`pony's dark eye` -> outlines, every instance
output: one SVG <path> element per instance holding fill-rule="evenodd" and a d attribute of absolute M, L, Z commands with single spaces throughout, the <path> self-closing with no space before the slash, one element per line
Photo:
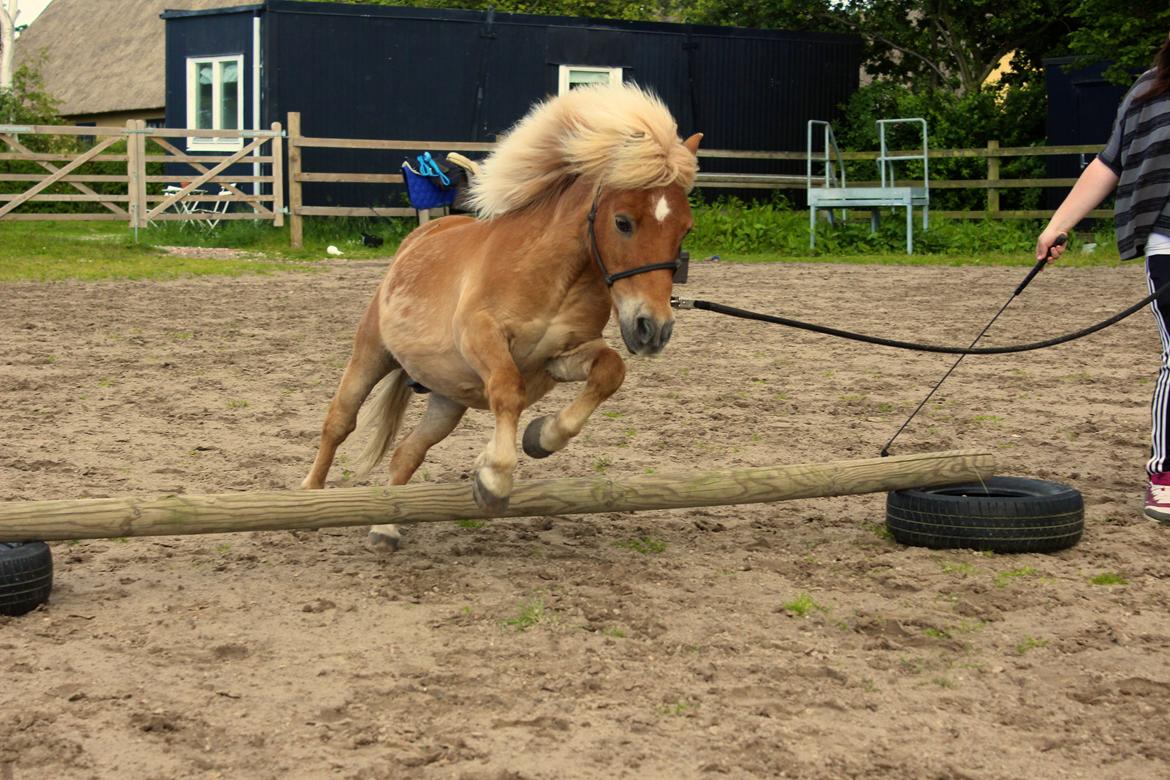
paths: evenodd
<path fill-rule="evenodd" d="M 630 235 L 633 231 L 633 223 L 628 217 L 621 215 L 615 216 L 615 226 L 619 232 L 626 235 Z"/>

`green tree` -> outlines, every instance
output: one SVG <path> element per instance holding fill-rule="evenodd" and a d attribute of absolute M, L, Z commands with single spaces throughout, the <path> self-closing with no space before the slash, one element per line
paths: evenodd
<path fill-rule="evenodd" d="M 842 119 L 834 124 L 835 134 L 842 149 L 871 150 L 878 148 L 876 120 L 898 117 L 921 117 L 927 121 L 930 148 L 961 148 L 986 147 L 988 140 L 998 140 L 1002 146 L 1015 147 L 1042 143 L 1045 137 L 1046 97 L 1044 81 L 1036 79 L 1024 83 L 985 88 L 964 95 L 944 88 L 907 89 L 904 85 L 888 80 L 876 81 L 856 91 L 846 105 Z M 947 158 L 930 160 L 930 179 L 980 179 L 987 171 L 987 162 L 979 158 Z M 982 190 L 939 190 L 931 190 L 932 209 L 980 209 L 986 197 Z M 1004 159 L 1000 170 L 1004 178 L 1032 178 L 1045 176 L 1045 162 L 1041 157 L 1013 157 Z M 1011 189 L 1001 192 L 1001 204 L 1004 209 L 1039 209 L 1040 190 Z M 886 138 L 892 149 L 916 149 L 921 141 L 916 129 L 898 125 Z M 850 181 L 873 180 L 879 176 L 873 162 L 854 162 L 847 167 Z M 922 172 L 919 164 L 903 162 L 895 169 L 899 179 L 921 178 Z"/>
<path fill-rule="evenodd" d="M 1133 79 L 1133 74 L 1149 67 L 1155 53 L 1170 33 L 1170 4 L 1164 0 L 1130 0 L 1120 3 L 1115 0 L 1079 0 L 1072 15 L 1082 23 L 1068 38 L 1069 47 L 1082 64 L 1106 61 L 1113 63 L 1106 73 L 1107 77 L 1119 84 L 1129 84 Z"/>
<path fill-rule="evenodd" d="M 1081 0 L 1017 0 L 1008 4 L 998 0 L 851 0 L 843 3 L 830 0 L 699 0 L 688 17 L 698 22 L 742 24 L 759 27 L 857 33 L 865 43 L 865 67 L 872 76 L 899 80 L 918 87 L 944 87 L 967 95 L 978 91 L 1006 54 L 1014 53 L 1013 66 L 1017 71 L 1036 72 L 1043 56 L 1061 48 L 1064 37 L 1080 23 L 1071 13 Z"/>
<path fill-rule="evenodd" d="M 39 70 L 27 65 L 23 65 L 15 70 L 11 87 L 6 90 L 0 90 L 0 124 L 57 124 L 61 122 L 58 112 L 59 101 L 46 92 Z"/>
<path fill-rule="evenodd" d="M 562 16 L 571 16 L 633 20 L 675 20 L 681 17 L 682 8 L 686 0 L 650 0 L 646 2 L 624 2 L 620 0 L 340 0 L 350 4 L 407 6 L 431 8 L 458 8 L 474 10 L 487 10 L 492 7 L 498 12 Z M 338 0 L 313 0 L 320 2 L 334 2 Z"/>

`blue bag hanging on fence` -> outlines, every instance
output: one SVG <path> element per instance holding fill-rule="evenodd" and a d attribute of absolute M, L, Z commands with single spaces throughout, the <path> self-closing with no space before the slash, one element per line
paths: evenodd
<path fill-rule="evenodd" d="M 416 158 L 419 166 L 417 170 L 413 168 L 408 160 L 403 162 L 402 169 L 409 199 L 412 206 L 420 210 L 450 206 L 455 198 L 457 191 L 447 174 L 432 157 L 430 153 L 426 152 Z"/>

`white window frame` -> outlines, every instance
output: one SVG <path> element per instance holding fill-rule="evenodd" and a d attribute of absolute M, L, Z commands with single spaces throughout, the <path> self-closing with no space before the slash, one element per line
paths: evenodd
<path fill-rule="evenodd" d="M 620 85 L 623 80 L 622 67 L 607 67 L 572 65 L 560 65 L 558 73 L 558 95 L 565 95 L 570 89 L 570 79 L 573 71 L 580 72 L 601 73 L 609 75 L 609 85 Z"/>
<path fill-rule="evenodd" d="M 240 129 L 245 129 L 244 119 L 245 73 L 243 65 L 244 58 L 242 54 L 223 56 L 206 56 L 188 57 L 186 77 L 187 91 L 187 127 L 192 128 L 196 126 L 197 71 L 199 65 L 209 63 L 214 66 L 216 76 L 213 80 L 212 109 L 212 126 L 217 129 L 222 128 L 222 80 L 218 77 L 225 63 L 235 63 L 239 74 L 236 127 Z M 188 150 L 232 151 L 243 147 L 243 138 L 188 137 L 187 142 Z"/>

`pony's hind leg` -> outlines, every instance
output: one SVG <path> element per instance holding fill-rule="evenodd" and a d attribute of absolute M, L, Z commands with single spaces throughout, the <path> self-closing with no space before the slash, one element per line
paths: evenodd
<path fill-rule="evenodd" d="M 301 489 L 319 489 L 323 487 L 338 447 L 355 429 L 359 408 L 374 386 L 398 365 L 383 345 L 378 331 L 377 302 L 376 297 L 369 305 L 356 333 L 353 350 L 343 374 L 340 384 L 331 402 L 323 424 L 318 452 L 310 471 L 302 483 Z"/>
<path fill-rule="evenodd" d="M 536 418 L 529 423 L 523 437 L 523 449 L 530 457 L 541 458 L 546 457 L 566 446 L 570 439 L 579 434 L 588 418 L 598 406 L 620 388 L 625 376 L 625 365 L 620 356 L 601 339 L 588 343 L 551 361 L 546 369 L 556 380 L 562 382 L 586 380 L 586 385 L 581 394 L 559 413 Z"/>
<path fill-rule="evenodd" d="M 406 484 L 421 464 L 430 448 L 448 436 L 458 424 L 467 408 L 443 396 L 431 393 L 424 415 L 417 427 L 405 437 L 392 454 L 389 468 L 391 485 Z M 382 552 L 397 551 L 402 537 L 395 524 L 372 525 L 369 532 L 368 542 L 372 549 Z"/>

